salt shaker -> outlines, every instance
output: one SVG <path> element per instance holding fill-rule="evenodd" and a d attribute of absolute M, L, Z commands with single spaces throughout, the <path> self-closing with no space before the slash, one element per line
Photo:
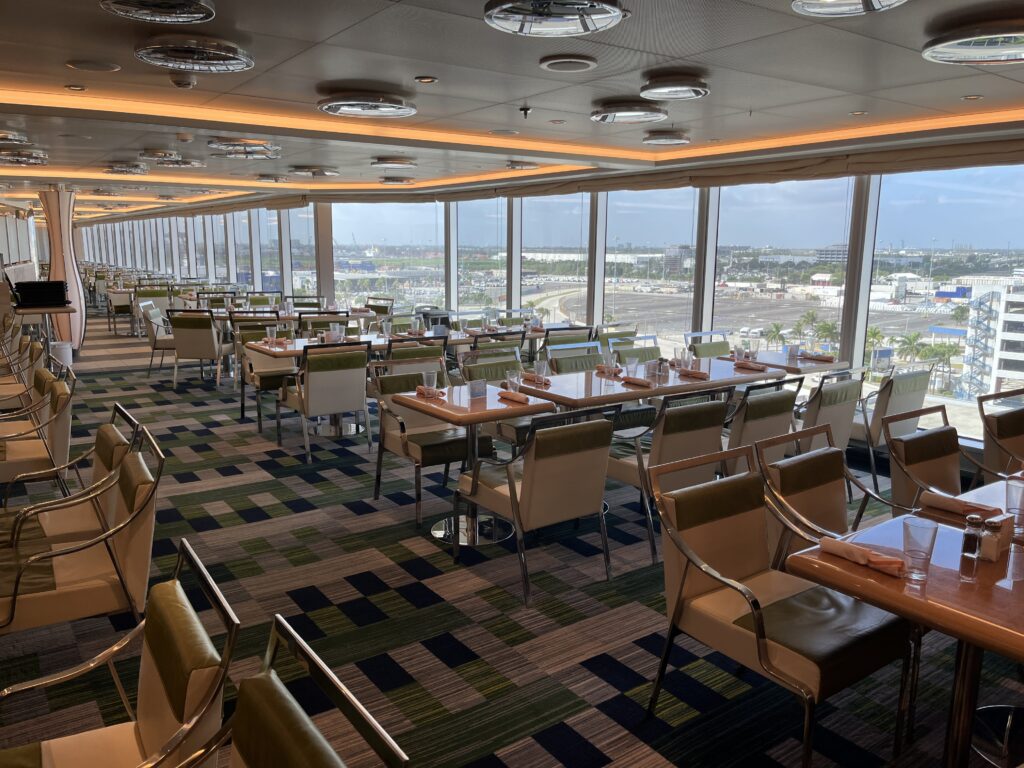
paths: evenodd
<path fill-rule="evenodd" d="M 983 530 L 980 540 L 980 549 L 979 558 L 985 561 L 994 562 L 998 560 L 1001 552 L 1000 541 L 1001 524 L 999 520 L 990 519 L 985 521 Z"/>

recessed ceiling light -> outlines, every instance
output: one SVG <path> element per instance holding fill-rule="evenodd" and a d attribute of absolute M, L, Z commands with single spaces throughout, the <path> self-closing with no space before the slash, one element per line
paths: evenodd
<path fill-rule="evenodd" d="M 869 115 L 869 111 L 857 110 L 855 111 L 850 111 L 849 114 L 851 116 L 857 117 Z"/>
<path fill-rule="evenodd" d="M 19 145 L 29 145 L 30 143 L 27 136 L 21 132 L 10 130 L 0 130 L 0 144 Z"/>
<path fill-rule="evenodd" d="M 520 131 L 513 129 L 491 129 L 488 133 L 495 136 L 512 136 L 519 135 Z"/>
<path fill-rule="evenodd" d="M 802 15 L 824 17 L 846 17 L 864 15 L 870 13 L 884 11 L 904 4 L 908 0 L 793 0 L 792 5 L 793 10 Z"/>
<path fill-rule="evenodd" d="M 561 73 L 574 73 L 590 71 L 597 67 L 597 60 L 588 56 L 569 54 L 557 54 L 540 58 L 539 67 L 547 71 Z"/>
<path fill-rule="evenodd" d="M 385 94 L 352 92 L 338 94 L 323 100 L 317 104 L 318 110 L 336 116 L 378 118 L 403 118 L 415 115 L 417 110 L 415 105 L 397 96 Z"/>
<path fill-rule="evenodd" d="M 229 73 L 245 71 L 254 68 L 254 58 L 239 46 L 229 41 L 211 38 L 195 37 L 183 35 L 168 35 L 151 39 L 136 49 L 135 54 L 137 58 L 149 64 L 169 70 L 199 73 Z"/>
<path fill-rule="evenodd" d="M 680 131 L 648 131 L 642 140 L 644 144 L 649 145 L 665 146 L 670 145 L 684 145 L 692 143 L 690 138 Z"/>
<path fill-rule="evenodd" d="M 66 67 L 73 70 L 100 73 L 108 73 L 120 71 L 122 67 L 116 63 L 90 60 L 83 60 L 75 59 L 64 62 Z"/>
<path fill-rule="evenodd" d="M 238 138 L 218 136 L 208 140 L 207 145 L 210 149 L 226 151 L 239 151 L 262 150 L 269 152 L 275 152 L 280 150 L 280 146 L 273 144 L 269 140 L 246 138 Z"/>
<path fill-rule="evenodd" d="M 67 90 L 74 92 L 83 92 L 87 90 L 86 86 L 79 84 L 68 84 L 63 87 Z"/>
<path fill-rule="evenodd" d="M 393 157 L 377 157 L 372 160 L 370 166 L 375 168 L 390 169 L 413 169 L 417 167 L 417 162 L 411 158 Z"/>
<path fill-rule="evenodd" d="M 640 93 L 641 97 L 651 100 L 692 100 L 701 98 L 709 94 L 710 90 L 706 82 L 696 77 L 683 75 L 668 75 L 650 78 L 641 88 Z"/>
<path fill-rule="evenodd" d="M 302 177 L 309 177 L 313 178 L 326 177 L 334 177 L 339 175 L 337 169 L 331 167 L 323 166 L 299 165 L 301 166 L 292 166 L 289 171 L 291 174 Z"/>
<path fill-rule="evenodd" d="M 667 112 L 661 107 L 651 103 L 623 102 L 614 102 L 602 105 L 593 111 L 590 117 L 592 121 L 602 123 L 609 123 L 632 124 L 658 122 L 667 119 Z"/>
<path fill-rule="evenodd" d="M 419 75 L 414 77 L 415 81 L 421 84 L 435 84 L 439 82 L 439 78 L 435 76 L 429 75 Z"/>
<path fill-rule="evenodd" d="M 261 174 L 256 177 L 257 181 L 265 183 L 284 183 L 289 181 L 288 177 L 281 175 L 265 174 Z"/>
<path fill-rule="evenodd" d="M 174 150 L 159 149 L 153 148 L 149 148 L 141 150 L 138 156 L 140 160 L 147 161 L 173 160 L 182 158 L 180 153 Z"/>
<path fill-rule="evenodd" d="M 966 101 L 979 101 L 984 99 L 984 96 L 979 94 L 971 94 L 967 95 L 961 96 L 961 100 Z"/>
<path fill-rule="evenodd" d="M 68 139 L 77 139 L 87 141 L 92 140 L 93 137 L 89 135 L 76 134 L 68 133 L 57 134 L 59 138 Z"/>
<path fill-rule="evenodd" d="M 9 150 L 0 150 L 0 165 L 36 166 L 48 164 L 48 154 L 40 150 L 11 149 Z"/>
<path fill-rule="evenodd" d="M 104 172 L 109 174 L 120 175 L 144 175 L 148 173 L 148 166 L 143 163 L 123 162 L 114 162 L 105 167 Z"/>
<path fill-rule="evenodd" d="M 415 179 L 407 177 L 385 176 L 380 178 L 379 182 L 383 185 L 408 185 L 414 183 Z"/>
<path fill-rule="evenodd" d="M 156 199 L 167 201 L 172 201 L 178 199 L 175 195 L 171 194 L 159 194 Z"/>
<path fill-rule="evenodd" d="M 1011 22 L 1002 21 L 983 24 L 958 30 L 932 40 L 923 48 L 922 55 L 927 60 L 940 63 L 968 65 L 986 65 L 1024 63 L 1024 21 L 1016 20 Z"/>
<path fill-rule="evenodd" d="M 552 119 L 548 121 L 548 122 L 553 125 L 562 125 L 566 124 L 567 121 L 563 119 Z"/>
<path fill-rule="evenodd" d="M 619 23 L 626 15 L 618 0 L 490 0 L 485 7 L 484 16 L 486 23 L 497 30 L 516 35 L 539 37 L 563 37 L 584 35 L 608 29 Z"/>
<path fill-rule="evenodd" d="M 539 168 L 538 164 L 533 162 L 514 160 L 509 160 L 506 165 L 507 169 L 517 171 L 535 170 Z"/>
<path fill-rule="evenodd" d="M 249 160 L 266 160 L 279 159 L 280 155 L 276 148 L 272 149 L 256 148 L 248 148 L 211 153 L 211 156 L 226 159 Z"/>
<path fill-rule="evenodd" d="M 199 23 L 212 20 L 215 16 L 214 0 L 101 0 L 100 5 L 104 10 L 119 16 L 135 20 L 153 23 L 178 24 L 188 24 Z"/>
<path fill-rule="evenodd" d="M 184 159 L 180 158 L 171 158 L 158 160 L 156 164 L 161 167 L 185 169 L 186 168 L 206 168 L 206 162 L 196 159 Z"/>

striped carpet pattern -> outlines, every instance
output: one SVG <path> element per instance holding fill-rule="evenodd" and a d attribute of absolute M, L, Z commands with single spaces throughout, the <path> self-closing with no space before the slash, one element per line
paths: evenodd
<path fill-rule="evenodd" d="M 535 605 L 523 607 L 513 546 L 468 549 L 458 566 L 429 534 L 429 523 L 450 511 L 452 490 L 437 471 L 424 474 L 424 529 L 414 526 L 412 467 L 387 456 L 381 500 L 371 500 L 374 462 L 363 437 L 316 436 L 312 463 L 306 464 L 296 420 L 285 419 L 283 447 L 276 446 L 271 425 L 259 436 L 251 410 L 240 420 L 237 393 L 198 378 L 198 368 L 185 369 L 175 391 L 168 373 L 146 377 L 144 358 L 125 352 L 132 340 L 105 336 L 94 317 L 75 407 L 75 445 L 86 446 L 116 401 L 126 405 L 150 427 L 169 457 L 159 499 L 152 579 L 163 580 L 173 566 L 177 539 L 189 538 L 244 624 L 230 675 L 234 682 L 257 670 L 273 613 L 282 613 L 406 750 L 416 766 L 716 766 L 798 766 L 801 711 L 794 698 L 763 678 L 691 640 L 678 641 L 656 717 L 643 716 L 666 631 L 662 568 L 651 565 L 636 492 L 608 485 L 613 581 L 605 582 L 596 519 L 545 530 L 529 547 Z M 821 706 L 815 746 L 816 764 L 845 766 L 935 766 L 940 756 L 952 672 L 951 640 L 931 632 L 925 642 L 915 744 L 894 764 L 891 749 L 899 669 L 893 664 Z M 125 720 L 108 674 L 100 670 L 72 683 L 0 701 L 0 748 Z M 131 625 L 130 617 L 116 616 L 89 619 L 0 638 L 0 686 L 68 667 L 107 647 Z M 351 766 L 376 765 L 374 758 L 297 667 L 281 670 L 289 687 Z M 990 654 L 985 661 L 982 699 L 987 702 L 1018 701 L 1022 688 L 1012 663 Z M 137 649 L 117 665 L 130 691 L 137 676 Z M 31 487 L 32 499 L 52 494 L 47 487 Z"/>

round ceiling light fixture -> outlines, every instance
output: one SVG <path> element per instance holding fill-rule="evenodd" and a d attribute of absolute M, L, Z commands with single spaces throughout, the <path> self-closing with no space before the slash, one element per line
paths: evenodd
<path fill-rule="evenodd" d="M 628 15 L 622 8 L 619 0 L 490 0 L 484 8 L 484 19 L 489 26 L 500 31 L 516 35 L 536 37 L 567 37 L 585 35 L 609 29 L 617 24 Z"/>
<path fill-rule="evenodd" d="M 966 65 L 971 66 L 978 65 L 1017 64 L 1024 63 L 1024 20 L 991 22 L 957 30 L 932 40 L 923 48 L 922 55 L 926 60 L 938 63 Z"/>
<path fill-rule="evenodd" d="M 390 119 L 411 117 L 418 112 L 414 104 L 398 96 L 386 94 L 355 92 L 337 94 L 320 101 L 316 106 L 319 111 L 335 116 L 369 118 L 385 118 Z"/>
<path fill-rule="evenodd" d="M 439 78 L 435 76 L 431 75 L 419 75 L 414 77 L 414 79 L 417 83 L 430 85 L 435 84 L 439 82 Z"/>
<path fill-rule="evenodd" d="M 174 24 L 194 24 L 212 20 L 216 14 L 213 0 L 100 0 L 101 8 L 113 14 L 129 19 L 151 23 Z"/>
<path fill-rule="evenodd" d="M 186 159 L 179 157 L 177 158 L 170 158 L 158 160 L 156 164 L 161 167 L 184 169 L 206 168 L 206 162 L 196 159 Z"/>
<path fill-rule="evenodd" d="M 14 149 L 8 150 L 0 150 L 0 165 L 29 166 L 38 166 L 48 164 L 48 154 L 40 150 Z"/>
<path fill-rule="evenodd" d="M 318 178 L 327 177 L 335 177 L 339 175 L 339 171 L 332 167 L 308 165 L 301 165 L 297 166 L 292 166 L 289 171 L 291 174 L 302 177 Z"/>
<path fill-rule="evenodd" d="M 683 75 L 665 75 L 650 78 L 641 88 L 640 94 L 643 98 L 656 101 L 665 100 L 693 100 L 702 98 L 710 94 L 710 89 L 705 81 L 693 76 Z"/>
<path fill-rule="evenodd" d="M 539 168 L 539 164 L 528 161 L 510 160 L 506 163 L 506 169 L 514 171 L 522 171 L 535 170 Z"/>
<path fill-rule="evenodd" d="M 871 13 L 885 11 L 902 5 L 908 0 L 792 0 L 792 9 L 801 15 L 817 17 L 847 17 L 865 15 Z"/>
<path fill-rule="evenodd" d="M 87 90 L 87 86 L 79 84 L 68 84 L 63 87 L 67 90 L 74 92 L 84 92 Z"/>
<path fill-rule="evenodd" d="M 261 174 L 256 177 L 256 181 L 266 183 L 285 183 L 289 181 L 288 177 L 281 175 L 265 174 Z"/>
<path fill-rule="evenodd" d="M 409 169 L 416 169 L 417 163 L 414 159 L 399 157 L 376 157 L 370 164 L 371 167 L 385 169 L 396 169 L 400 170 Z"/>
<path fill-rule="evenodd" d="M 556 54 L 541 58 L 539 62 L 540 69 L 557 73 L 576 73 L 594 70 L 597 66 L 597 60 L 589 56 L 570 54 Z"/>
<path fill-rule="evenodd" d="M 170 194 L 160 194 L 156 196 L 158 200 L 166 201 L 170 201 L 177 200 L 177 196 Z"/>
<path fill-rule="evenodd" d="M 208 140 L 207 145 L 210 149 L 228 152 L 237 151 L 242 152 L 246 151 L 261 150 L 268 152 L 276 152 L 280 150 L 279 146 L 273 144 L 269 141 L 261 139 L 241 138 L 237 138 L 218 136 Z"/>
<path fill-rule="evenodd" d="M 495 136 L 514 136 L 519 135 L 520 131 L 513 129 L 493 129 L 488 131 L 489 134 Z"/>
<path fill-rule="evenodd" d="M 665 109 L 649 102 L 642 103 L 632 102 L 611 102 L 600 106 L 591 113 L 590 119 L 595 122 L 603 123 L 636 124 L 658 122 L 667 119 L 668 115 Z"/>
<path fill-rule="evenodd" d="M 642 140 L 645 145 L 663 146 L 678 145 L 686 145 L 691 143 L 690 139 L 686 134 L 681 131 L 675 131 L 668 130 L 664 131 L 648 131 Z"/>
<path fill-rule="evenodd" d="M 123 68 L 116 63 L 91 60 L 86 60 L 74 59 L 65 62 L 65 66 L 70 69 L 80 71 L 100 73 L 110 73 L 119 71 Z"/>
<path fill-rule="evenodd" d="M 165 69 L 181 72 L 204 73 L 230 73 L 246 71 L 254 67 L 254 60 L 250 54 L 232 42 L 218 39 L 180 35 L 167 35 L 151 39 L 136 49 L 135 57 L 144 62 Z"/>
<path fill-rule="evenodd" d="M 408 185 L 414 183 L 414 179 L 409 177 L 385 176 L 380 178 L 379 182 L 383 185 Z"/>
<path fill-rule="evenodd" d="M 141 150 L 138 156 L 140 160 L 146 161 L 179 160 L 181 157 L 180 153 L 174 150 L 149 148 Z"/>
<path fill-rule="evenodd" d="M 123 162 L 117 162 L 109 164 L 105 167 L 104 172 L 109 174 L 120 175 L 144 175 L 148 173 L 148 167 L 145 163 Z"/>
<path fill-rule="evenodd" d="M 30 143 L 27 136 L 21 132 L 3 129 L 5 130 L 0 130 L 0 144 L 17 145 L 29 145 Z"/>

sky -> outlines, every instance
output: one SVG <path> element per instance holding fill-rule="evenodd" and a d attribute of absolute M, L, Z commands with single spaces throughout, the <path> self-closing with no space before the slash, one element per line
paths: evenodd
<path fill-rule="evenodd" d="M 877 238 L 880 247 L 948 249 L 953 243 L 991 249 L 1024 248 L 1024 167 L 1014 166 L 891 174 L 883 179 Z M 721 192 L 720 239 L 722 244 L 804 249 L 846 243 L 852 184 L 850 178 L 725 187 Z M 634 192 L 614 192 L 609 195 L 608 246 L 656 247 L 693 243 L 695 194 L 693 188 Z M 339 243 L 381 244 L 436 244 L 443 239 L 443 207 L 439 204 L 351 204 L 334 206 L 335 240 Z M 523 247 L 585 248 L 588 223 L 588 196 L 574 195 L 524 199 Z M 505 238 L 505 201 L 500 199 L 459 203 L 459 241 L 472 245 L 499 245 Z"/>

